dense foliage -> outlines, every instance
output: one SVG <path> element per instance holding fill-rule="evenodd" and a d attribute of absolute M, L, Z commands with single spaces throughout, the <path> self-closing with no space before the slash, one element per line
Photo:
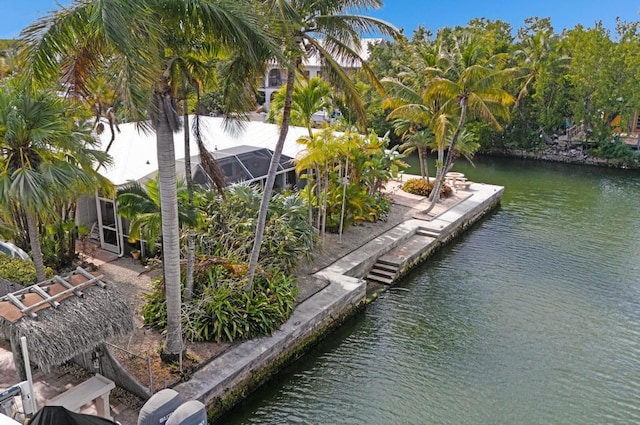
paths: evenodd
<path fill-rule="evenodd" d="M 307 147 L 296 161 L 297 174 L 307 182 L 302 194 L 309 208 L 309 221 L 314 223 L 321 232 L 328 231 L 341 232 L 354 222 L 363 221 L 375 222 L 384 218 L 388 209 L 388 203 L 380 191 L 394 174 L 408 166 L 401 160 L 403 156 L 393 149 L 388 148 L 389 139 L 385 137 L 379 137 L 373 133 L 366 137 L 350 131 L 338 135 L 330 128 L 298 140 Z"/>
<path fill-rule="evenodd" d="M 466 27 L 442 28 L 435 34 L 423 27 L 415 31 L 412 38 L 399 42 L 388 41 L 377 45 L 371 50 L 370 65 L 380 78 L 395 78 L 408 89 L 416 87 L 439 61 L 442 49 L 453 39 L 472 36 L 480 38 L 485 52 L 501 59 L 493 64 L 496 69 L 513 69 L 507 89 L 515 98 L 509 119 L 501 122 L 504 131 L 497 131 L 476 118 L 470 118 L 464 127 L 477 135 L 483 151 L 520 148 L 537 150 L 557 137 L 566 135 L 572 139 L 594 143 L 591 154 L 606 157 L 614 152 L 620 160 L 629 156 L 625 149 L 614 150 L 608 145 L 616 132 L 629 132 L 638 128 L 637 113 L 640 109 L 640 88 L 637 83 L 640 76 L 640 23 L 619 21 L 613 34 L 599 22 L 590 29 L 580 25 L 560 33 L 555 32 L 549 19 L 531 18 L 515 31 L 508 22 L 474 19 Z M 398 104 L 386 103 L 371 99 L 370 119 L 380 133 L 398 124 L 392 119 L 384 121 Z M 408 134 L 421 130 L 419 121 L 418 127 L 408 128 Z"/>
<path fill-rule="evenodd" d="M 265 335 L 269 335 L 283 323 L 293 311 L 297 289 L 292 278 L 279 271 L 269 275 L 261 274 L 252 292 L 246 292 L 238 279 L 225 266 L 215 266 L 198 274 L 195 281 L 193 301 L 186 306 L 183 316 L 183 326 L 186 338 L 192 341 L 231 341 Z M 164 289 L 162 283 L 158 280 L 152 293 L 148 295 L 148 301 L 142 312 L 145 323 L 164 329 L 166 325 L 166 305 L 164 301 Z"/>
<path fill-rule="evenodd" d="M 195 202 L 201 215 L 197 229 L 197 257 L 192 300 L 185 308 L 183 321 L 186 337 L 194 341 L 215 340 L 232 340 L 271 333 L 287 319 L 292 312 L 295 300 L 296 288 L 291 277 L 294 268 L 300 258 L 310 253 L 316 241 L 316 230 L 308 223 L 306 206 L 298 193 L 277 193 L 271 201 L 260 259 L 261 272 L 251 292 L 244 291 L 246 264 L 254 234 L 255 222 L 261 198 L 261 191 L 254 186 L 239 184 L 228 188 L 223 196 L 209 191 L 197 192 Z M 158 281 L 149 295 L 143 313 L 145 324 L 161 329 L 166 329 L 166 307 L 163 281 Z"/>
<path fill-rule="evenodd" d="M 33 262 L 12 257 L 3 253 L 0 253 L 0 277 L 24 286 L 29 286 L 37 283 L 36 271 Z M 50 268 L 46 268 L 46 277 L 53 277 L 53 270 Z"/>

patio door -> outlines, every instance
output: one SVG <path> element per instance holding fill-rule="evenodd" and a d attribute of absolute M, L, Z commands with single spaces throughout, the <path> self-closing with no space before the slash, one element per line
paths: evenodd
<path fill-rule="evenodd" d="M 115 201 L 112 199 L 97 197 L 98 221 L 100 232 L 100 243 L 102 248 L 110 252 L 121 253 L 120 222 L 117 212 Z"/>

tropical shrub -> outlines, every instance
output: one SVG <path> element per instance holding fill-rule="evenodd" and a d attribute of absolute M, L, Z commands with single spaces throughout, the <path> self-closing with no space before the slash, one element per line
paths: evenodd
<path fill-rule="evenodd" d="M 238 281 L 228 280 L 221 282 L 209 282 L 200 298 L 190 305 L 186 316 L 184 326 L 186 337 L 193 341 L 225 340 L 232 341 L 239 339 L 247 339 L 262 335 L 270 335 L 289 317 L 293 310 L 297 288 L 293 283 L 293 279 L 278 271 L 274 274 L 266 278 L 264 274 L 257 278 L 252 292 L 246 292 L 242 283 Z"/>
<path fill-rule="evenodd" d="M 200 273 L 194 283 L 194 300 L 186 306 L 183 318 L 183 327 L 186 337 L 192 341 L 233 341 L 239 339 L 247 339 L 262 335 L 270 335 L 289 317 L 294 308 L 297 289 L 292 279 L 279 270 L 257 276 L 253 291 L 246 293 L 242 280 L 233 277 L 229 270 L 217 265 L 205 273 Z M 166 331 L 166 307 L 164 295 L 164 285 L 159 281 L 155 283 L 153 292 L 148 295 L 148 301 L 142 311 L 145 324 L 161 329 Z"/>
<path fill-rule="evenodd" d="M 593 156 L 613 160 L 617 160 L 621 162 L 631 162 L 640 160 L 640 154 L 634 151 L 630 146 L 618 139 L 613 141 L 600 143 L 596 148 L 590 150 L 590 152 Z"/>
<path fill-rule="evenodd" d="M 293 309 L 297 289 L 289 275 L 302 255 L 309 255 L 317 239 L 317 231 L 308 223 L 307 208 L 299 193 L 281 193 L 274 195 L 270 203 L 260 261 L 261 273 L 257 277 L 252 291 L 248 292 L 244 290 L 246 267 L 255 232 L 255 221 L 262 197 L 260 190 L 247 184 L 239 184 L 226 189 L 224 198 L 218 194 L 210 191 L 196 193 L 196 203 L 202 217 L 197 233 L 197 260 L 194 272 L 193 298 L 185 307 L 183 318 L 183 327 L 188 338 L 194 341 L 226 340 L 231 341 L 271 333 L 289 317 Z M 163 281 L 156 281 L 142 311 L 144 323 L 165 331 L 167 316 Z"/>
<path fill-rule="evenodd" d="M 342 230 L 359 221 L 375 222 L 386 215 L 384 203 L 379 202 L 381 191 L 394 174 L 409 166 L 401 160 L 404 156 L 395 150 L 388 148 L 389 139 L 372 134 L 365 136 L 349 131 L 341 135 L 335 134 L 332 128 L 314 133 L 312 137 L 301 138 L 298 142 L 306 145 L 305 154 L 296 159 L 296 172 L 307 181 L 302 198 L 311 204 L 311 220 L 316 221 L 319 230 L 339 231 L 342 222 Z"/>
<path fill-rule="evenodd" d="M 198 232 L 198 253 L 219 256 L 243 262 L 248 260 L 255 233 L 255 221 L 261 201 L 261 191 L 255 187 L 245 184 L 238 184 L 227 189 L 224 198 L 211 192 L 204 192 L 199 194 L 197 202 L 204 218 Z M 262 268 L 278 267 L 286 272 L 292 271 L 300 258 L 305 255 L 309 255 L 317 240 L 316 230 L 308 223 L 307 209 L 301 194 L 288 192 L 274 195 L 269 204 L 265 232 L 260 254 L 261 261 L 265 263 Z"/>
<path fill-rule="evenodd" d="M 3 253 L 0 253 L 0 277 L 24 286 L 29 286 L 37 283 L 36 271 L 33 262 L 12 257 Z M 53 270 L 48 267 L 45 270 L 47 277 L 53 277 Z"/>
<path fill-rule="evenodd" d="M 407 180 L 403 185 L 402 188 L 405 192 L 421 196 L 429 196 L 434 187 L 435 181 L 430 181 L 429 183 L 424 179 L 415 178 Z M 443 184 L 440 191 L 440 198 L 447 198 L 451 196 L 453 192 L 450 186 Z"/>
<path fill-rule="evenodd" d="M 59 271 L 68 270 L 72 267 L 74 261 L 77 257 L 75 247 L 75 243 L 78 236 L 78 230 L 73 219 L 64 221 L 58 220 L 46 226 L 45 231 L 40 237 L 40 241 L 45 265 Z"/>

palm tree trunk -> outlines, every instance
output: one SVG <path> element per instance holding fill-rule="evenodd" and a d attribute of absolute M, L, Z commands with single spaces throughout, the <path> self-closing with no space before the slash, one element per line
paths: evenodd
<path fill-rule="evenodd" d="M 320 233 L 321 225 L 321 197 L 322 191 L 323 181 L 321 177 L 321 171 L 320 167 L 316 164 L 315 169 L 316 178 L 316 182 L 315 193 L 317 202 L 316 213 L 316 228 Z"/>
<path fill-rule="evenodd" d="M 248 292 L 252 291 L 254 279 L 258 264 L 259 255 L 263 238 L 269 204 L 280 160 L 281 155 L 288 132 L 290 120 L 292 97 L 294 87 L 295 71 L 295 66 L 288 70 L 282 123 L 279 136 L 270 164 L 265 184 L 257 222 L 255 238 L 249 262 L 245 290 Z"/>
<path fill-rule="evenodd" d="M 427 152 L 426 148 L 420 148 L 421 151 L 422 149 L 422 154 L 424 167 L 424 171 L 426 176 L 427 185 L 431 184 L 430 183 L 430 181 L 429 168 L 427 158 Z"/>
<path fill-rule="evenodd" d="M 184 140 L 185 162 L 185 176 L 187 188 L 189 206 L 193 206 L 193 180 L 191 170 L 190 135 L 190 131 L 187 100 L 186 90 L 184 90 L 183 109 L 183 122 Z M 195 233 L 192 227 L 189 226 L 187 230 L 187 254 L 185 274 L 185 282 L 184 297 L 185 301 L 191 301 L 193 294 L 193 278 L 195 263 Z"/>
<path fill-rule="evenodd" d="M 171 94 L 168 89 L 163 92 L 156 92 L 156 96 L 158 108 L 158 121 L 156 129 L 157 141 L 158 175 L 160 195 L 163 247 L 163 257 L 165 292 L 167 308 L 167 334 L 162 355 L 163 360 L 167 362 L 177 361 L 182 353 L 183 349 L 181 323 L 181 296 L 180 273 L 179 229 L 176 172 L 173 133 L 169 120 L 174 112 L 170 110 L 172 102 Z"/>
<path fill-rule="evenodd" d="M 313 211 L 312 200 L 313 198 L 311 190 L 311 186 L 308 186 L 308 200 L 307 198 L 308 205 L 308 210 L 309 224 L 313 227 Z M 309 168 L 307 171 L 307 185 L 311 184 L 311 180 L 309 176 L 313 173 L 313 169 Z M 310 141 L 313 140 L 313 135 L 310 124 L 308 124 L 307 129 L 308 129 L 309 139 Z"/>
<path fill-rule="evenodd" d="M 349 152 L 347 155 L 345 165 L 345 170 L 342 183 L 343 185 L 341 212 L 339 230 L 339 241 L 342 242 L 342 237 L 344 225 L 344 219 L 346 203 L 346 191 L 348 182 L 347 178 L 348 174 L 349 160 Z"/>
<path fill-rule="evenodd" d="M 420 168 L 421 176 L 422 178 L 427 180 L 427 184 L 428 182 L 428 175 L 426 171 L 426 162 L 424 158 L 424 152 L 422 148 L 418 146 L 418 153 Z"/>
<path fill-rule="evenodd" d="M 324 183 L 323 194 L 324 192 L 322 207 L 322 211 L 321 213 L 322 217 L 322 221 L 321 225 L 322 227 L 321 232 L 324 243 L 324 238 L 326 234 L 327 209 L 327 201 L 328 195 L 329 179 L 328 164 L 329 163 L 325 162 Z"/>
<path fill-rule="evenodd" d="M 26 212 L 26 218 L 28 231 L 32 253 L 33 260 L 36 271 L 37 281 L 41 282 L 47 279 L 46 278 L 44 263 L 44 260 L 41 248 L 38 229 L 36 213 Z"/>
<path fill-rule="evenodd" d="M 431 194 L 431 201 L 426 210 L 422 211 L 422 214 L 427 214 L 434 208 L 440 197 L 440 192 L 445 175 L 452 162 L 453 155 L 458 138 L 466 121 L 467 109 L 467 100 L 466 96 L 462 96 L 460 100 L 461 111 L 459 121 L 451 141 L 450 147 L 448 149 L 446 158 L 441 168 L 438 169 L 436 173 L 436 178 L 433 190 Z"/>

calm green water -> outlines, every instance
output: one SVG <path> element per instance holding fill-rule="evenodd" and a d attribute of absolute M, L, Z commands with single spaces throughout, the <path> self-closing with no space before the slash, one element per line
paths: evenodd
<path fill-rule="evenodd" d="M 364 312 L 240 406 L 220 423 L 243 424 L 568 424 L 640 423 L 640 173 L 509 160 L 479 159 L 475 169 L 456 166 L 472 180 L 507 186 L 501 207 L 383 296 Z"/>

